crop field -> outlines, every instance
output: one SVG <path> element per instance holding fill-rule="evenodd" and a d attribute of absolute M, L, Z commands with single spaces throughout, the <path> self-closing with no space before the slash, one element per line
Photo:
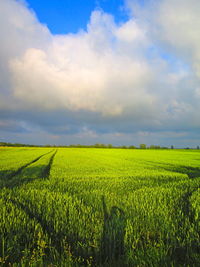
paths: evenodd
<path fill-rule="evenodd" d="M 200 266 L 200 150 L 162 150 L 75 148 L 13 148 L 1 147 L 0 152 L 0 265 L 5 266 L 147 266 Z"/>

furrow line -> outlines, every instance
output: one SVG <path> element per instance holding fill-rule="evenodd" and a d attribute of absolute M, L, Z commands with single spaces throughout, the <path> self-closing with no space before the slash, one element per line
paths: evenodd
<path fill-rule="evenodd" d="M 80 256 L 78 250 L 77 252 L 73 244 L 74 242 L 73 237 L 69 238 L 66 234 L 66 233 L 61 232 L 59 233 L 54 230 L 54 228 L 53 224 L 47 221 L 40 216 L 42 215 L 36 214 L 37 213 L 31 211 L 29 207 L 20 202 L 10 198 L 9 201 L 18 208 L 24 211 L 30 219 L 35 219 L 40 226 L 41 226 L 42 230 L 48 237 L 50 241 L 50 246 L 54 248 L 60 256 L 61 255 L 65 252 L 65 247 L 63 242 L 67 242 L 70 247 L 72 255 L 72 256 L 76 257 Z M 83 258 L 86 263 L 88 257 L 90 256 L 88 254 L 84 259 L 84 255 Z M 81 239 L 78 241 L 83 242 Z"/>
<path fill-rule="evenodd" d="M 57 150 L 56 150 L 51 157 L 48 164 L 44 170 L 43 173 L 42 177 L 45 178 L 49 178 L 50 174 L 51 167 L 55 156 L 57 152 Z"/>
<path fill-rule="evenodd" d="M 44 154 L 43 154 L 40 156 L 36 158 L 30 162 L 22 166 L 17 170 L 13 172 L 9 175 L 8 174 L 7 179 L 11 179 L 16 176 L 20 174 L 23 170 L 24 169 L 30 165 L 34 163 L 46 155 L 51 153 L 54 151 L 49 151 L 51 152 L 48 152 Z"/>

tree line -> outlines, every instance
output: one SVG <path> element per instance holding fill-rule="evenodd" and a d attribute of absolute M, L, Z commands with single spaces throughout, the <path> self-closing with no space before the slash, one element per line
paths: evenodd
<path fill-rule="evenodd" d="M 119 146 L 115 146 L 111 144 L 105 144 L 97 143 L 93 145 L 83 145 L 79 144 L 63 145 L 49 145 L 51 144 L 41 145 L 23 144 L 19 143 L 1 142 L 0 141 L 0 146 L 9 147 L 52 147 L 69 148 L 69 147 L 76 148 L 106 148 L 126 149 L 172 149 L 176 148 L 172 145 L 169 147 L 165 146 L 153 145 L 148 146 L 145 144 L 140 144 L 139 146 L 129 145 L 130 146 L 123 145 Z M 195 148 L 186 147 L 182 149 L 193 149 Z M 198 151 L 200 148 L 199 144 L 196 148 Z"/>

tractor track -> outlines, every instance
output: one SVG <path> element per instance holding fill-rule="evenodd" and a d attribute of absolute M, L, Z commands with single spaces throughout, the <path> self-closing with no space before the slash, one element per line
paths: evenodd
<path fill-rule="evenodd" d="M 73 236 L 69 237 L 66 232 L 57 232 L 55 231 L 53 223 L 50 222 L 44 218 L 42 218 L 42 214 L 38 214 L 35 212 L 31 211 L 31 208 L 27 205 L 19 201 L 12 198 L 8 200 L 19 209 L 23 210 L 31 220 L 36 220 L 39 225 L 41 226 L 43 233 L 45 233 L 50 241 L 50 246 L 54 248 L 58 254 L 58 255 L 62 255 L 65 251 L 66 249 L 64 243 L 67 243 L 70 247 L 70 249 L 72 257 L 79 257 L 80 255 L 75 246 L 74 241 L 76 238 L 77 240 L 77 233 Z M 81 255 L 84 260 L 83 264 L 79 266 L 86 266 L 87 259 L 91 255 Z M 78 242 L 85 242 L 79 238 Z M 47 257 L 48 255 L 48 247 L 47 249 Z"/>
<path fill-rule="evenodd" d="M 5 178 L 8 179 L 9 179 L 9 180 L 20 174 L 25 168 L 32 164 L 36 162 L 43 157 L 48 154 L 52 153 L 52 152 L 55 150 L 51 151 L 41 155 L 30 162 L 20 167 L 20 168 L 13 172 L 9 175 Z"/>
<path fill-rule="evenodd" d="M 45 178 L 49 178 L 50 174 L 51 167 L 53 163 L 54 158 L 57 152 L 57 149 L 50 158 L 48 165 L 46 166 L 42 173 L 42 177 Z"/>

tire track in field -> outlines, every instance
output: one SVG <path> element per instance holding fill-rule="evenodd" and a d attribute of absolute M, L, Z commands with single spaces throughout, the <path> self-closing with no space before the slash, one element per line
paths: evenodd
<path fill-rule="evenodd" d="M 53 225 L 49 224 L 46 220 L 42 219 L 42 218 L 40 215 L 33 212 L 32 212 L 30 208 L 19 201 L 18 201 L 14 199 L 9 199 L 11 203 L 17 207 L 18 208 L 24 211 L 31 220 L 35 219 L 36 220 L 39 225 L 40 223 L 41 229 L 42 227 L 43 232 L 47 234 L 52 243 L 51 245 L 53 245 L 57 251 L 57 252 L 61 253 L 61 244 L 60 239 L 56 238 L 57 236 L 57 234 L 55 233 Z"/>
<path fill-rule="evenodd" d="M 198 228 L 196 228 L 195 223 L 195 213 L 194 209 L 193 209 L 190 201 L 193 194 L 194 193 L 199 189 L 199 186 L 192 189 L 192 190 L 188 188 L 188 190 L 180 197 L 179 202 L 179 206 L 184 216 L 179 220 L 179 225 L 180 233 L 178 233 L 178 236 L 182 236 L 181 230 L 185 228 L 185 231 L 188 232 L 189 230 L 187 226 L 188 222 L 186 221 L 189 220 L 190 225 L 194 225 L 192 226 L 197 229 L 196 230 L 198 233 Z M 193 251 L 198 255 L 200 252 L 200 245 L 197 243 L 192 242 L 191 244 L 187 244 L 174 247 L 172 251 L 172 258 L 181 266 L 185 265 L 190 266 L 191 262 L 188 256 L 188 250 L 192 250 Z"/>
<path fill-rule="evenodd" d="M 27 167 L 32 164 L 36 162 L 43 157 L 48 154 L 52 153 L 54 150 L 51 151 L 41 155 L 30 162 L 20 167 L 20 168 L 13 172 L 9 175 L 6 177 L 6 178 L 10 180 L 11 179 L 18 175 Z"/>
<path fill-rule="evenodd" d="M 57 150 L 51 150 L 51 151 L 44 154 L 38 157 L 32 161 L 25 165 L 21 167 L 15 172 L 13 173 L 16 175 L 12 175 L 5 185 L 4 186 L 11 189 L 17 186 L 20 186 L 25 183 L 28 183 L 34 180 L 39 179 L 37 178 L 32 178 L 20 179 L 16 180 L 15 177 L 17 178 L 16 176 L 21 174 L 24 169 L 36 162 L 45 156 L 53 152 L 54 152 L 50 158 L 48 163 L 41 172 L 41 178 L 43 178 L 45 179 L 49 177 L 51 166 L 53 162 L 53 160 L 57 152 Z"/>
<path fill-rule="evenodd" d="M 77 243 L 85 242 L 79 238 L 77 240 L 77 234 L 74 234 L 74 236 L 67 236 L 66 232 L 60 231 L 62 232 L 56 232 L 53 224 L 44 218 L 42 218 L 42 215 L 31 211 L 31 208 L 19 201 L 11 198 L 10 197 L 9 201 L 18 208 L 24 211 L 31 220 L 36 220 L 39 225 L 41 226 L 43 233 L 44 233 L 48 236 L 50 243 L 49 245 L 55 249 L 59 255 L 63 255 L 63 253 L 65 253 L 66 248 L 64 244 L 66 241 L 70 248 L 70 252 L 73 258 L 74 256 L 75 258 L 80 257 L 80 253 L 76 247 L 75 242 L 75 239 Z M 85 264 L 90 255 L 85 255 L 85 252 L 82 256 L 81 254 L 82 259 L 84 260 L 83 265 L 79 265 L 81 266 L 85 266 Z M 44 255 L 48 257 L 51 255 L 51 251 L 48 251 L 48 246 L 47 249 L 47 254 Z"/>
<path fill-rule="evenodd" d="M 184 193 L 180 199 L 180 207 L 182 211 L 183 215 L 184 213 L 185 218 L 188 218 L 191 224 L 194 223 L 195 218 L 194 211 L 192 208 L 190 200 L 193 194 L 193 193 L 197 191 L 199 187 L 196 187 L 191 190 L 187 190 L 186 193 Z"/>
<path fill-rule="evenodd" d="M 45 168 L 42 173 L 42 177 L 45 178 L 49 178 L 51 169 L 51 167 L 53 163 L 54 158 L 57 152 L 57 149 L 50 158 L 49 162 Z"/>

